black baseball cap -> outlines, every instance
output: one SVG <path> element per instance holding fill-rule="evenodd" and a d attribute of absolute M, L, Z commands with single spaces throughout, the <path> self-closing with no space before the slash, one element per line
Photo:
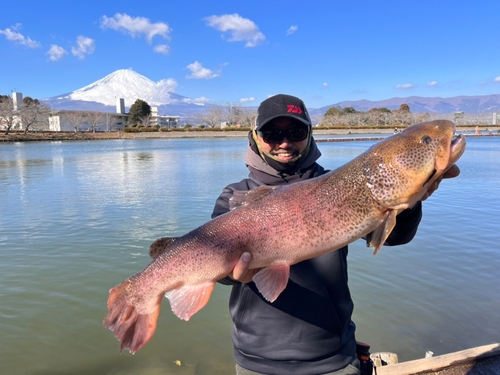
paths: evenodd
<path fill-rule="evenodd" d="M 256 131 L 260 130 L 267 124 L 274 119 L 280 117 L 286 117 L 298 120 L 308 126 L 312 126 L 308 112 L 303 101 L 296 97 L 283 94 L 278 94 L 263 101 L 258 108 L 256 123 Z"/>

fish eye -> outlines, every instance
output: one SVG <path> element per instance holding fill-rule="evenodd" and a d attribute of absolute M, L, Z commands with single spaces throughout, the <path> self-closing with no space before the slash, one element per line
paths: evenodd
<path fill-rule="evenodd" d="M 427 145 L 431 143 L 432 141 L 431 137 L 426 135 L 421 137 L 421 143 L 427 144 Z"/>

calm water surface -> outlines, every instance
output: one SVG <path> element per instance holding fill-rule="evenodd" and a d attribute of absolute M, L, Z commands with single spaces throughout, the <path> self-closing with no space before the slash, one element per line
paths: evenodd
<path fill-rule="evenodd" d="M 175 318 L 165 300 L 155 337 L 134 356 L 119 352 L 119 343 L 101 323 L 105 315 L 108 290 L 148 264 L 147 250 L 152 241 L 161 236 L 179 236 L 209 220 L 215 199 L 225 185 L 246 176 L 243 158 L 246 146 L 246 139 L 139 140 L 0 144 L 0 374 L 234 374 L 228 305 L 229 288 L 218 285 L 207 307 L 187 322 Z M 499 243 L 500 139 L 496 137 L 469 138 L 466 152 L 459 162 L 462 172 L 459 178 L 442 183 L 439 191 L 424 204 L 424 218 L 416 238 L 408 245 L 384 249 L 374 258 L 361 240 L 350 246 L 350 283 L 355 305 L 354 319 L 357 324 L 357 339 L 372 344 L 372 350 L 397 352 L 401 361 L 420 358 L 431 349 L 436 355 L 500 341 L 500 268 Z M 334 168 L 353 158 L 374 142 L 319 143 L 323 155 L 320 160 L 325 167 Z"/>

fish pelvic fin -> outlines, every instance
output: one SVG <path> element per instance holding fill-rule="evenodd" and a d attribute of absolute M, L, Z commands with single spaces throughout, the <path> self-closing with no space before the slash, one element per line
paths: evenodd
<path fill-rule="evenodd" d="M 374 231 L 367 236 L 367 245 L 374 248 L 374 256 L 378 253 L 384 244 L 388 237 L 392 231 L 396 223 L 396 217 L 399 211 L 397 210 L 391 210 L 387 212 L 383 221 Z"/>
<path fill-rule="evenodd" d="M 277 186 L 261 186 L 257 188 L 249 191 L 234 191 L 233 194 L 229 200 L 229 206 L 230 210 L 232 210 L 242 206 L 248 206 L 263 199 L 269 195 L 273 193 Z"/>
<path fill-rule="evenodd" d="M 174 289 L 164 294 L 169 300 L 173 313 L 181 319 L 188 321 L 192 315 L 193 315 L 203 308 L 208 302 L 215 286 L 215 282 L 206 282 L 206 283 L 195 285 L 184 286 L 178 289 Z"/>
<path fill-rule="evenodd" d="M 127 297 L 127 281 L 110 290 L 107 304 L 108 306 L 108 313 L 103 322 L 104 326 L 112 331 L 117 339 L 121 342 L 120 350 L 127 349 L 133 354 L 136 352 L 152 338 L 156 329 L 157 321 L 160 311 L 162 295 L 160 295 L 157 301 L 153 304 L 153 308 L 147 313 L 139 313 L 133 304 L 129 303 Z"/>
<path fill-rule="evenodd" d="M 274 302 L 285 288 L 288 282 L 290 271 L 290 266 L 285 263 L 279 263 L 264 268 L 254 275 L 253 279 L 259 291 L 267 301 Z"/>
<path fill-rule="evenodd" d="M 149 256 L 153 259 L 155 259 L 160 255 L 174 242 L 177 237 L 164 237 L 158 239 L 151 244 L 149 250 Z"/>

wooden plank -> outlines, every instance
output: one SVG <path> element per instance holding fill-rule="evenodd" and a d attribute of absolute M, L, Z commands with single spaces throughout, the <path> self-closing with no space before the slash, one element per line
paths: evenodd
<path fill-rule="evenodd" d="M 397 364 L 380 367 L 373 371 L 375 375 L 411 375 L 420 373 L 426 371 L 438 371 L 460 363 L 464 363 L 479 358 L 484 358 L 497 355 L 500 355 L 500 342 L 488 345 L 482 346 L 447 354 L 433 357 L 399 363 Z"/>

